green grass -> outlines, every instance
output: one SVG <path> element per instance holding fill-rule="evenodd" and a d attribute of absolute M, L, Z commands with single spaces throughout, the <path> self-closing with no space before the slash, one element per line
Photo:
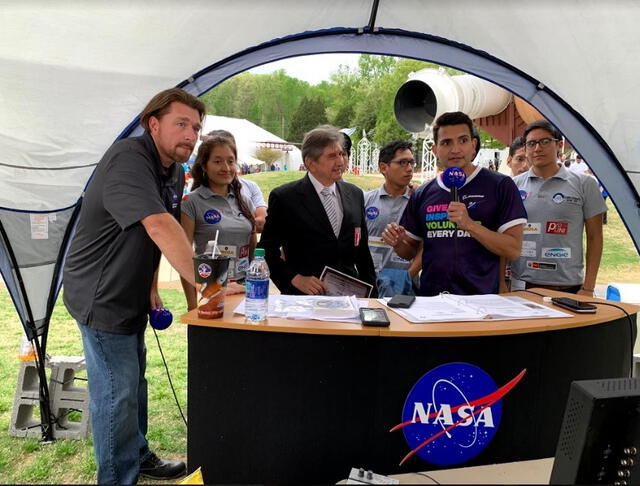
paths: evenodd
<path fill-rule="evenodd" d="M 20 439 L 7 436 L 8 432 L 19 365 L 17 358 L 22 331 L 17 315 L 7 291 L 0 288 L 0 484 L 95 483 L 95 465 L 91 440 L 59 440 L 46 445 L 35 439 Z M 161 456 L 186 460 L 186 430 L 169 388 L 164 368 L 153 333 L 147 331 L 148 360 L 147 376 L 149 383 L 149 438 L 152 448 Z M 609 223 L 605 227 L 605 248 L 598 282 L 640 282 L 640 260 L 626 230 L 613 206 L 609 203 Z M 169 329 L 158 333 L 182 407 L 186 414 L 187 347 L 186 340 L 186 326 L 177 321 L 186 308 L 182 292 L 178 290 L 160 289 L 165 306 L 173 311 L 175 322 Z M 59 299 L 53 313 L 50 327 L 48 351 L 51 356 L 73 356 L 82 354 L 81 338 L 76 325 Z M 270 191 L 281 184 L 302 177 L 304 173 L 297 171 L 278 171 L 246 176 L 260 184 L 267 200 Z M 345 179 L 367 190 L 378 187 L 383 181 L 378 175 L 362 176 L 346 175 Z"/>

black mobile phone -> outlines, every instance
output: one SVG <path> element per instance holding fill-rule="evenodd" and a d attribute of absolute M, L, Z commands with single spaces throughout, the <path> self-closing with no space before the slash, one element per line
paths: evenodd
<path fill-rule="evenodd" d="M 415 300 L 415 296 L 403 295 L 399 294 L 392 297 L 387 303 L 388 306 L 394 308 L 408 308 L 412 305 Z"/>
<path fill-rule="evenodd" d="M 388 327 L 390 324 L 388 317 L 384 309 L 380 308 L 360 308 L 359 311 L 362 324 L 366 326 Z"/>
<path fill-rule="evenodd" d="M 595 313 L 598 308 L 594 305 L 582 302 L 575 299 L 564 297 L 557 297 L 551 299 L 553 304 L 557 305 L 577 313 Z"/>

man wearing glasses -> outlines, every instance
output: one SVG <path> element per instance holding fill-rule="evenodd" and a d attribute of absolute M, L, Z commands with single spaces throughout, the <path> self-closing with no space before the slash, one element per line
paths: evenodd
<path fill-rule="evenodd" d="M 458 189 L 458 200 L 453 200 L 451 191 L 443 182 L 441 176 L 418 188 L 409 201 L 399 224 L 389 223 L 381 236 L 402 258 L 411 259 L 423 248 L 422 269 L 419 294 L 429 296 L 445 292 L 464 295 L 496 293 L 504 287 L 504 262 L 520 255 L 523 225 L 526 221 L 526 214 L 516 186 L 510 178 L 497 172 L 475 166 L 471 163 L 476 154 L 476 142 L 473 137 L 473 123 L 467 115 L 461 112 L 450 112 L 439 116 L 433 127 L 434 141 L 433 150 L 443 168 L 460 167 L 467 177 L 464 185 Z"/>
<path fill-rule="evenodd" d="M 412 281 L 422 267 L 419 255 L 411 261 L 402 258 L 387 244 L 383 240 L 381 236 L 387 224 L 399 222 L 411 195 L 410 184 L 412 179 L 415 162 L 412 152 L 412 143 L 407 141 L 397 140 L 387 144 L 380 150 L 378 163 L 380 172 L 384 177 L 385 181 L 383 185 L 377 189 L 365 193 L 365 213 L 369 237 L 369 246 L 376 271 L 379 296 L 386 297 L 398 294 L 415 295 Z"/>
<path fill-rule="evenodd" d="M 575 173 L 556 162 L 563 146 L 562 137 L 558 130 L 545 120 L 529 123 L 524 132 L 526 153 L 531 169 L 527 172 L 516 177 L 514 181 L 518 187 L 528 215 L 528 222 L 525 232 L 521 256 L 512 263 L 512 289 L 540 287 L 592 296 L 600 263 L 603 245 L 602 220 L 607 208 L 593 177 Z M 586 273 L 583 264 L 583 230 L 586 230 Z"/>

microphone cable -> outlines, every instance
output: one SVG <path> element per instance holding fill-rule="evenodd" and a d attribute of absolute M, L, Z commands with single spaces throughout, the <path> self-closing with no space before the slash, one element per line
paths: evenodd
<path fill-rule="evenodd" d="M 180 404 L 172 381 L 168 366 L 161 346 L 157 332 L 155 328 L 151 327 L 155 336 L 159 351 L 165 368 L 169 383 L 171 389 L 174 397 L 175 402 L 185 425 L 188 429 L 187 420 Z"/>
<path fill-rule="evenodd" d="M 633 322 L 630 315 L 624 308 L 619 305 L 608 302 L 590 301 L 579 301 L 586 304 L 599 305 L 604 305 L 616 308 L 623 312 L 625 314 L 627 321 L 629 325 L 629 354 L 630 358 L 628 378 L 633 376 L 634 356 L 634 341 L 635 343 L 633 328 Z M 550 297 L 545 295 L 525 289 L 521 291 L 527 292 L 541 297 Z"/>

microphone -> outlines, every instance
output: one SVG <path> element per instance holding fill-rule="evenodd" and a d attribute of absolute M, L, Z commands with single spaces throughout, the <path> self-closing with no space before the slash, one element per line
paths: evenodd
<path fill-rule="evenodd" d="M 169 310 L 162 308 L 157 308 L 149 311 L 149 322 L 152 328 L 159 330 L 163 330 L 169 327 L 172 323 L 173 318 L 172 314 Z"/>
<path fill-rule="evenodd" d="M 442 177 L 442 181 L 445 186 L 450 189 L 452 197 L 452 202 L 459 202 L 458 189 L 462 187 L 466 180 L 466 175 L 464 171 L 459 167 L 454 166 L 448 168 L 443 172 Z"/>

